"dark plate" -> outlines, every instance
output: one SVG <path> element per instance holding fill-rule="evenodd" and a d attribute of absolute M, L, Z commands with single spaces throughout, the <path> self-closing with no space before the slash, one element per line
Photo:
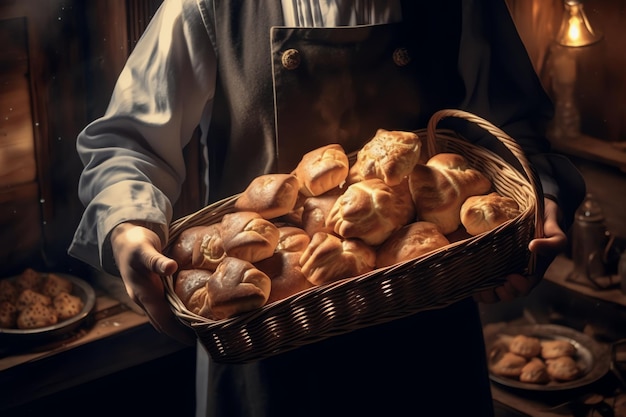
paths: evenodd
<path fill-rule="evenodd" d="M 32 344 L 46 342 L 60 338 L 75 330 L 84 323 L 89 317 L 94 308 L 96 298 L 94 289 L 88 283 L 83 280 L 71 275 L 60 273 L 55 273 L 73 282 L 73 287 L 72 294 L 81 298 L 84 304 L 84 306 L 80 313 L 73 317 L 59 322 L 54 325 L 33 329 L 18 329 L 0 328 L 0 341 L 4 344 Z"/>
<path fill-rule="evenodd" d="M 519 389 L 537 391 L 558 391 L 579 388 L 591 384 L 607 374 L 610 368 L 611 358 L 610 346 L 605 345 L 598 342 L 586 335 L 568 327 L 547 324 L 543 325 L 535 325 L 505 326 L 495 331 L 485 331 L 485 338 L 488 360 L 491 361 L 497 350 L 507 349 L 504 342 L 506 338 L 520 334 L 536 337 L 542 340 L 567 340 L 576 347 L 577 352 L 574 358 L 582 372 L 580 377 L 574 380 L 561 382 L 553 381 L 546 384 L 539 384 L 527 383 L 511 378 L 507 378 L 490 373 L 491 380 L 505 386 Z"/>

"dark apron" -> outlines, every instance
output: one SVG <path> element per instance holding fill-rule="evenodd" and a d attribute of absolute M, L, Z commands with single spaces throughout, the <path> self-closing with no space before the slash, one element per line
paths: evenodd
<path fill-rule="evenodd" d="M 397 24 L 332 28 L 272 28 L 273 75 L 276 118 L 278 162 L 278 172 L 290 172 L 303 154 L 317 147 L 332 143 L 340 143 L 348 153 L 357 150 L 372 137 L 378 128 L 407 130 L 416 128 L 420 97 L 416 67 L 421 62 L 412 58 L 407 39 L 403 35 L 403 24 Z"/>
<path fill-rule="evenodd" d="M 478 311 L 473 301 L 468 300 L 446 309 L 422 313 L 387 324 L 359 330 L 309 345 L 254 363 L 238 365 L 209 364 L 208 417 L 260 416 L 264 417 L 337 416 L 455 416 L 471 414 L 487 417 L 492 415 L 490 394 L 484 359 L 485 354 Z M 272 33 L 273 68 L 277 134 L 278 172 L 289 172 L 305 152 L 327 143 L 341 143 L 347 152 L 357 150 L 380 128 L 409 130 L 424 126 L 424 121 L 416 118 L 425 111 L 420 108 L 421 88 L 419 58 L 411 56 L 410 40 L 404 36 L 402 24 L 324 29 L 273 28 Z M 422 103 L 436 104 L 430 98 Z"/>

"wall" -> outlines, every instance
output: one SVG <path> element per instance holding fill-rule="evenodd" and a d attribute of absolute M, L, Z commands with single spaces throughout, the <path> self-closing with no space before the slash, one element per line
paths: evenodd
<path fill-rule="evenodd" d="M 626 55 L 624 48 L 626 41 L 626 0 L 585 0 L 583 5 L 592 27 L 603 34 L 603 39 L 600 43 L 578 49 L 578 83 L 576 95 L 581 112 L 583 133 L 608 141 L 626 141 Z M 562 0 L 506 0 L 526 47 L 546 90 L 553 96 L 550 70 L 547 66 L 552 40 L 558 29 L 564 8 Z"/>

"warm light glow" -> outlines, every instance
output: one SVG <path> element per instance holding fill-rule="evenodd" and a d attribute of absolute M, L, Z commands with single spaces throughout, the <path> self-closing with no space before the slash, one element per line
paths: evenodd
<path fill-rule="evenodd" d="M 565 46 L 576 47 L 584 46 L 592 44 L 600 40 L 603 35 L 594 32 L 590 24 L 584 11 L 583 4 L 578 0 L 565 0 L 564 4 L 565 8 L 561 26 L 556 40 L 560 44 Z"/>

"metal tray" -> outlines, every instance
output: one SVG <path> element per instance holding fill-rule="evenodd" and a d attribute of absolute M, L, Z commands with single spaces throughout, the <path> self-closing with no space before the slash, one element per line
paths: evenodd
<path fill-rule="evenodd" d="M 41 343 L 58 339 L 70 333 L 86 322 L 90 316 L 95 306 L 95 302 L 96 298 L 94 289 L 88 283 L 81 279 L 71 275 L 62 273 L 54 273 L 71 281 L 73 285 L 72 294 L 81 298 L 84 304 L 83 309 L 76 315 L 66 320 L 61 321 L 51 326 L 32 329 L 26 329 L 0 328 L 0 345 L 32 344 Z M 5 279 L 16 279 L 14 277 Z"/>
<path fill-rule="evenodd" d="M 576 347 L 577 352 L 574 357 L 582 373 L 580 377 L 574 380 L 561 382 L 554 381 L 544 384 L 525 383 L 515 379 L 495 375 L 490 372 L 490 378 L 494 383 L 513 388 L 535 391 L 558 391 L 579 388 L 590 384 L 598 380 L 608 373 L 611 363 L 611 347 L 600 343 L 588 336 L 573 329 L 563 326 L 547 324 L 507 326 L 492 332 L 485 332 L 485 339 L 488 361 L 495 349 L 505 349 L 502 343 L 503 338 L 520 334 L 536 337 L 542 340 L 567 340 Z"/>

